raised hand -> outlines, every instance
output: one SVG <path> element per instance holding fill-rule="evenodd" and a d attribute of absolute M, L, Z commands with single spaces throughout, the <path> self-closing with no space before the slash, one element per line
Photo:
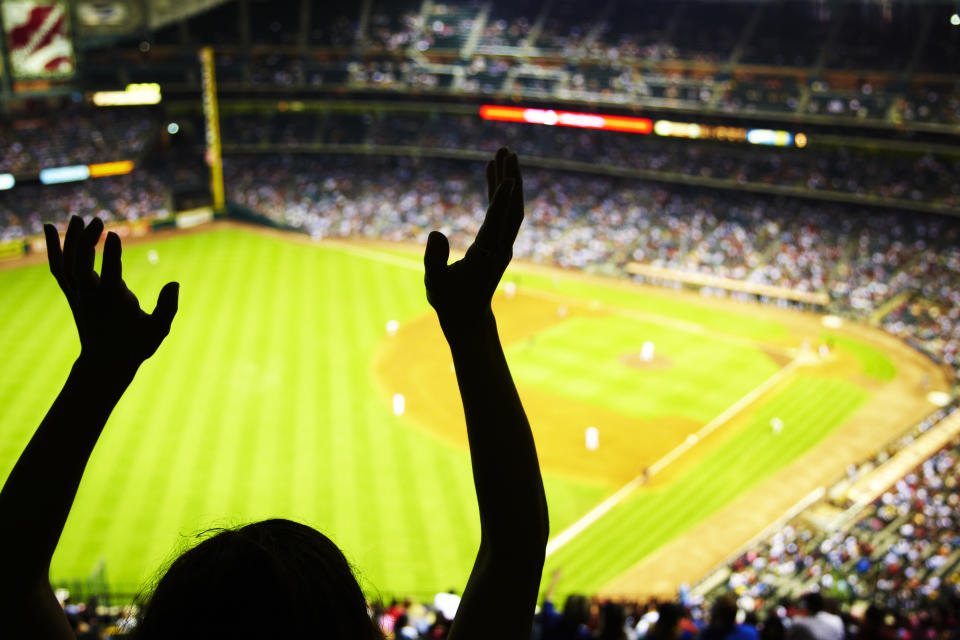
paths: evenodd
<path fill-rule="evenodd" d="M 492 296 L 512 256 L 512 247 L 524 216 L 522 182 L 517 155 L 504 146 L 487 165 L 487 180 L 489 207 L 478 234 L 462 259 L 448 266 L 449 242 L 441 232 L 434 231 L 429 234 L 424 258 L 427 298 L 438 314 L 442 328 L 449 338 L 451 331 L 472 330 L 490 314 Z"/>
<path fill-rule="evenodd" d="M 75 216 L 70 220 L 62 251 L 58 231 L 50 224 L 44 226 L 50 270 L 66 297 L 74 317 L 81 343 L 81 358 L 121 374 L 132 375 L 142 363 L 154 353 L 169 331 L 178 306 L 179 283 L 167 283 L 160 292 L 155 310 L 149 315 L 142 310 L 136 297 L 127 287 L 122 279 L 121 248 L 120 238 L 113 232 L 108 233 L 105 243 L 101 273 L 97 274 L 94 268 L 95 248 L 103 230 L 103 223 L 98 217 L 85 227 L 82 218 Z"/>

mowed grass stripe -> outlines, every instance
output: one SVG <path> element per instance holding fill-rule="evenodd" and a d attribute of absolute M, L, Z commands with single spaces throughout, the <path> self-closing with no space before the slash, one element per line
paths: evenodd
<path fill-rule="evenodd" d="M 747 429 L 705 459 L 699 466 L 664 488 L 639 494 L 616 508 L 552 557 L 547 564 L 551 567 L 563 567 L 566 582 L 588 592 L 595 591 L 670 538 L 693 525 L 808 449 L 842 421 L 867 399 L 867 394 L 848 382 L 800 378 L 757 412 Z M 796 416 L 776 439 L 770 434 L 769 419 L 772 415 L 787 415 L 791 408 L 815 407 Z"/>
<path fill-rule="evenodd" d="M 45 265 L 36 265 L 28 268 L 4 271 L 0 275 L 12 278 L 13 283 L 9 292 L 4 287 L 0 302 L 3 317 L 0 349 L 3 359 L 0 369 L 0 396 L 4 409 L 0 417 L 0 432 L 5 433 L 12 451 L 23 448 L 66 378 L 74 359 L 79 353 L 79 341 L 66 300 Z M 19 397 L 34 390 L 49 397 L 48 406 L 34 406 L 16 401 Z M 9 449 L 0 459 L 0 473 L 7 474 L 13 468 Z M 25 353 L 35 354 L 31 357 L 21 357 Z"/>

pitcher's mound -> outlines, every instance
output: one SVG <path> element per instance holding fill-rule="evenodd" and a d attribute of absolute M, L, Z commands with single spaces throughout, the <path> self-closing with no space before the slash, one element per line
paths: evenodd
<path fill-rule="evenodd" d="M 645 360 L 642 356 L 640 352 L 631 352 L 620 356 L 619 361 L 630 367 L 645 370 L 662 370 L 670 367 L 674 364 L 670 359 L 658 354 L 649 360 Z"/>

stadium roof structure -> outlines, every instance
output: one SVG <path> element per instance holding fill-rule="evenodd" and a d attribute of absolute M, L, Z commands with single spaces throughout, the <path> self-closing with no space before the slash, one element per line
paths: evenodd
<path fill-rule="evenodd" d="M 231 0 L 81 0 L 76 6 L 79 31 L 80 35 L 89 37 L 106 36 L 122 36 L 145 30 L 155 30 L 188 18 L 223 4 Z"/>

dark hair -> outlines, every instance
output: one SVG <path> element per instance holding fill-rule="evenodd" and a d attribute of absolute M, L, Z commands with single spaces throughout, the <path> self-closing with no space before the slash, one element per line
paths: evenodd
<path fill-rule="evenodd" d="M 649 631 L 646 637 L 654 639 L 667 639 L 677 637 L 677 628 L 684 614 L 684 609 L 682 605 L 668 602 L 657 605 L 658 619 Z"/>
<path fill-rule="evenodd" d="M 179 556 L 169 567 L 145 604 L 135 634 L 136 640 L 151 640 L 158 638 L 280 637 L 382 640 L 382 635 L 368 614 L 366 599 L 343 553 L 331 540 L 313 528 L 286 519 L 273 519 L 250 524 L 237 529 L 224 529 Z"/>
<path fill-rule="evenodd" d="M 625 615 L 624 608 L 619 604 L 608 601 L 601 608 L 602 623 L 600 633 L 596 637 L 603 640 L 620 640 L 627 637 L 624 630 L 625 620 Z"/>
<path fill-rule="evenodd" d="M 735 628 L 738 609 L 736 601 L 730 595 L 723 595 L 716 599 L 711 610 L 711 617 L 710 626 L 718 629 L 731 630 Z"/>
<path fill-rule="evenodd" d="M 801 601 L 806 608 L 806 609 L 815 614 L 824 610 L 825 604 L 823 596 L 818 592 L 808 592 L 801 597 Z"/>
<path fill-rule="evenodd" d="M 684 609 L 682 605 L 674 603 L 668 602 L 660 604 L 657 609 L 658 615 L 657 626 L 666 629 L 673 629 L 678 625 L 684 614 Z"/>
<path fill-rule="evenodd" d="M 589 602 L 585 596 L 577 594 L 571 594 L 566 599 L 563 611 L 563 619 L 565 623 L 572 628 L 576 628 L 589 622 L 590 616 L 590 606 Z"/>

